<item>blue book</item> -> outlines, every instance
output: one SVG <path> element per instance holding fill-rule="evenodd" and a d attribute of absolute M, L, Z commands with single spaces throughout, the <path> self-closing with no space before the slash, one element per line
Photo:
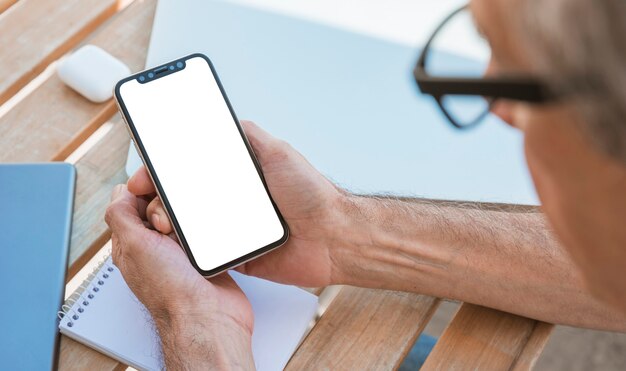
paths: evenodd
<path fill-rule="evenodd" d="M 69 246 L 75 182 L 75 170 L 72 165 L 63 163 L 41 164 L 0 164 L 0 295 L 3 304 L 0 308 L 0 315 L 3 319 L 3 329 L 0 335 L 0 357 L 4 370 L 48 370 L 56 368 L 56 357 L 58 345 L 57 313 L 61 305 L 64 292 Z"/>

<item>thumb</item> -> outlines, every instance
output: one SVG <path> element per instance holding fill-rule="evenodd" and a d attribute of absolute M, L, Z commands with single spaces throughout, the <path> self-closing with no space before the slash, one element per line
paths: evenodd
<path fill-rule="evenodd" d="M 262 163 L 264 155 L 270 153 L 272 149 L 276 147 L 276 146 L 280 141 L 264 130 L 253 122 L 252 121 L 242 120 L 241 123 L 247 138 L 253 148 L 254 152 Z"/>
<path fill-rule="evenodd" d="M 128 234 L 146 229 L 140 217 L 139 208 L 136 196 L 129 192 L 125 185 L 117 185 L 112 192 L 111 202 L 106 211 L 105 216 L 105 220 L 111 229 L 113 233 Z"/>
<path fill-rule="evenodd" d="M 153 194 L 156 192 L 155 187 L 145 166 L 142 166 L 128 179 L 127 184 L 128 190 L 132 193 L 138 196 Z"/>
<path fill-rule="evenodd" d="M 150 230 L 144 225 L 139 212 L 139 205 L 137 197 L 128 191 L 126 185 L 119 185 L 114 188 L 111 199 L 111 202 L 105 213 L 105 220 L 111 229 L 112 249 L 113 262 L 123 273 L 127 273 L 126 266 L 127 256 L 133 256 L 132 261 L 140 261 L 151 254 L 146 254 L 146 252 L 153 252 L 152 247 L 159 246 L 159 238 L 163 237 L 157 232 Z"/>

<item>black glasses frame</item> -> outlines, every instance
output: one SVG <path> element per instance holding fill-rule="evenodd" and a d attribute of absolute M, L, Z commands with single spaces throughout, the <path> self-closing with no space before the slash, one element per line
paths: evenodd
<path fill-rule="evenodd" d="M 488 111 L 477 118 L 474 122 L 466 124 L 460 124 L 449 114 L 442 102 L 443 96 L 456 95 L 472 95 L 485 97 L 491 106 L 496 99 L 504 99 L 522 101 L 538 104 L 551 102 L 557 98 L 553 92 L 543 83 L 535 78 L 519 76 L 510 76 L 475 78 L 441 77 L 430 76 L 426 71 L 426 62 L 433 42 L 440 31 L 448 22 L 458 14 L 468 9 L 467 4 L 452 13 L 442 21 L 430 37 L 421 52 L 413 72 L 414 78 L 421 92 L 433 96 L 444 114 L 453 126 L 460 129 L 469 128 L 479 123 L 487 115 Z"/>

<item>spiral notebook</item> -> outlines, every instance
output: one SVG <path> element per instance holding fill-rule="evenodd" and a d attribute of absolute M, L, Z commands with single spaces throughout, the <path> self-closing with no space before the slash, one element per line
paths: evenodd
<path fill-rule="evenodd" d="M 61 333 L 98 350 L 123 363 L 141 370 L 164 370 L 160 341 L 149 312 L 135 296 L 126 284 L 121 274 L 108 257 L 68 299 L 62 309 L 62 318 L 59 326 Z M 231 271 L 231 275 L 242 289 L 250 301 L 255 315 L 254 329 L 252 339 L 252 350 L 257 369 L 266 371 L 281 370 L 285 367 L 313 320 L 317 309 L 317 297 L 301 289 L 239 274 Z"/>

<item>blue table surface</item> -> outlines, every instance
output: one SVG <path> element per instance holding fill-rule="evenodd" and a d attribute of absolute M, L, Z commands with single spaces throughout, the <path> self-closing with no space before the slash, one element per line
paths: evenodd
<path fill-rule="evenodd" d="M 448 199 L 537 204 L 537 198 L 524 160 L 522 136 L 493 117 L 473 131 L 459 132 L 448 125 L 433 100 L 419 93 L 411 74 L 418 52 L 409 47 L 316 23 L 219 1 L 159 0 L 146 66 L 160 64 L 192 52 L 202 52 L 212 59 L 226 91 L 240 119 L 251 119 L 276 136 L 286 139 L 326 175 L 339 184 L 353 191 L 386 193 Z M 470 60 L 444 53 L 439 60 L 454 66 L 473 64 Z"/>

